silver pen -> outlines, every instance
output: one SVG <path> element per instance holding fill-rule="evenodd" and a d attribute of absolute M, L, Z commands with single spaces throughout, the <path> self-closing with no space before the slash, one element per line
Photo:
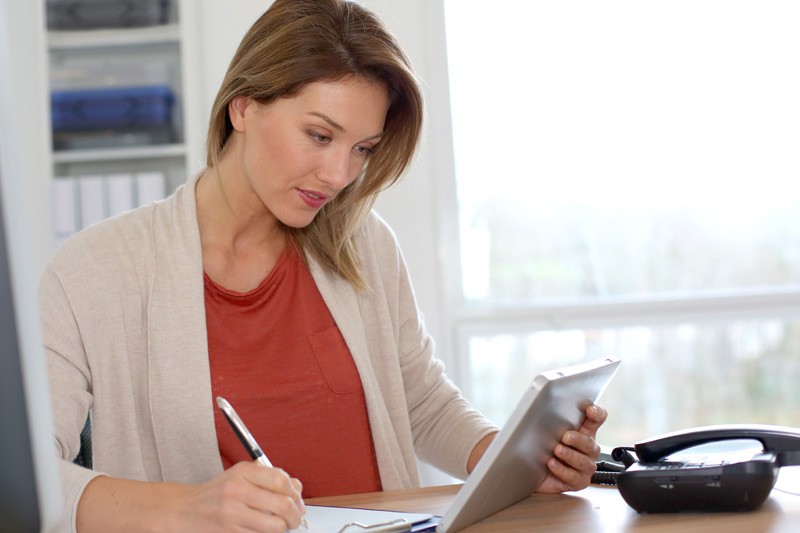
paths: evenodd
<path fill-rule="evenodd" d="M 220 396 L 216 398 L 217 404 L 225 416 L 229 424 L 252 459 L 256 461 L 263 466 L 272 468 L 273 466 L 255 439 L 236 412 L 227 400 Z M 307 528 L 307 523 L 305 517 L 301 517 L 303 526 Z"/>
<path fill-rule="evenodd" d="M 223 413 L 234 432 L 252 459 L 267 467 L 273 467 L 273 466 L 257 442 L 229 402 L 219 395 L 216 399 L 217 404 Z"/>

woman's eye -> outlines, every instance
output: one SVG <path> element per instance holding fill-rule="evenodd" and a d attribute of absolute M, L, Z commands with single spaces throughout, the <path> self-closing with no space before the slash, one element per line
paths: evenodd
<path fill-rule="evenodd" d="M 374 149 L 372 147 L 364 146 L 355 146 L 354 150 L 360 155 L 365 156 L 367 156 L 373 153 L 374 153 Z"/>
<path fill-rule="evenodd" d="M 309 131 L 308 133 L 311 138 L 317 142 L 322 144 L 326 143 L 330 141 L 330 137 L 313 131 Z"/>

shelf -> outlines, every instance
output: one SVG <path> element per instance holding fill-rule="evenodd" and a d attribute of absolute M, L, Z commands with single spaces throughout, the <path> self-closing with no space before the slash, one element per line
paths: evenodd
<path fill-rule="evenodd" d="M 126 46 L 148 44 L 178 43 L 180 39 L 180 30 L 177 24 L 163 25 L 135 28 L 106 29 L 71 31 L 48 31 L 48 46 L 51 51 L 86 48 Z"/>
<path fill-rule="evenodd" d="M 110 161 L 168 158 L 175 157 L 185 157 L 186 147 L 182 144 L 144 146 L 88 150 L 62 150 L 53 152 L 53 163 L 58 164 Z"/>

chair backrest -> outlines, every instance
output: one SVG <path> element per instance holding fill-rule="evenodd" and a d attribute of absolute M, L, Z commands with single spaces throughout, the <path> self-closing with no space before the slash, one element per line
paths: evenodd
<path fill-rule="evenodd" d="M 90 469 L 92 468 L 92 452 L 91 429 L 91 415 L 89 415 L 80 436 L 80 442 L 81 444 L 79 452 L 73 462 L 78 465 Z"/>

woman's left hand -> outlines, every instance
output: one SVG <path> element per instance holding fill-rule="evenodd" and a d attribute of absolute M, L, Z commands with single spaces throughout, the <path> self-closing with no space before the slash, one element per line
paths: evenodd
<path fill-rule="evenodd" d="M 585 488 L 590 484 L 591 478 L 596 470 L 596 462 L 600 452 L 600 448 L 595 441 L 597 430 L 606 421 L 607 413 L 605 409 L 597 405 L 589 405 L 586 410 L 586 419 L 578 429 L 565 432 L 559 444 L 554 448 L 554 456 L 549 459 L 547 463 L 549 474 L 535 492 L 540 493 L 557 493 L 580 490 Z"/>

